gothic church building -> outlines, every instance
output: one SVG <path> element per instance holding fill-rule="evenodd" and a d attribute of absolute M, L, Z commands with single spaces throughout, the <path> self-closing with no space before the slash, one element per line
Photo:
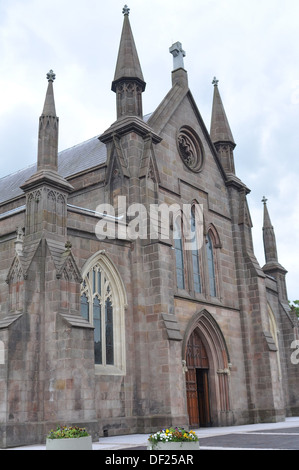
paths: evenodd
<path fill-rule="evenodd" d="M 50 70 L 44 107 L 39 122 L 38 156 L 36 164 L 0 179 L 0 448 L 45 442 L 46 433 L 58 424 L 75 424 L 87 427 L 95 439 L 104 435 L 152 432 L 166 426 L 204 427 L 275 421 L 299 414 L 299 368 L 291 362 L 291 344 L 298 336 L 298 322 L 288 307 L 285 270 L 278 261 L 275 237 L 265 198 L 263 232 L 266 263 L 262 268 L 255 258 L 252 237 L 252 224 L 247 201 L 249 190 L 235 173 L 234 158 L 235 143 L 215 79 L 210 132 L 206 127 L 189 88 L 181 43 L 176 43 L 170 48 L 174 63 L 171 89 L 152 114 L 143 117 L 142 96 L 146 86 L 129 21 L 129 9 L 125 6 L 123 27 L 112 89 L 116 96 L 117 119 L 102 135 L 58 153 L 58 127 L 53 88 L 55 74 Z M 134 218 L 131 210 L 137 202 L 149 213 L 151 205 L 190 206 L 189 222 L 193 232 L 203 239 L 199 249 L 187 249 L 188 241 L 184 233 L 186 214 L 170 214 L 167 227 L 164 220 L 157 221 L 157 237 L 123 237 L 124 230 Z M 98 237 L 98 228 L 110 218 L 114 222 L 115 236 Z M 113 216 L 99 210 L 105 204 L 115 209 Z M 202 222 L 197 228 L 196 207 L 202 208 Z M 124 201 L 125 207 L 119 207 L 118 200 Z M 123 213 L 129 214 L 124 224 Z"/>

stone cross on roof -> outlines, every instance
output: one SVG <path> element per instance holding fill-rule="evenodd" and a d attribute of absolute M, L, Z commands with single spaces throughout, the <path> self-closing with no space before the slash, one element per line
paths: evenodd
<path fill-rule="evenodd" d="M 212 83 L 214 86 L 218 86 L 219 80 L 216 79 L 216 77 L 214 77 Z"/>
<path fill-rule="evenodd" d="M 122 12 L 124 15 L 124 16 L 129 15 L 130 11 L 130 7 L 129 9 L 127 5 L 125 5 Z"/>
<path fill-rule="evenodd" d="M 267 200 L 265 196 L 264 195 L 262 201 L 265 205 L 267 201 Z"/>
<path fill-rule="evenodd" d="M 49 82 L 53 82 L 56 78 L 56 76 L 54 72 L 52 71 L 54 70 L 50 70 L 48 74 L 47 75 L 47 79 Z"/>
<path fill-rule="evenodd" d="M 176 42 L 169 48 L 169 52 L 173 55 L 173 70 L 180 69 L 178 68 L 183 68 L 184 70 L 184 58 L 186 55 L 185 51 L 182 49 L 182 45 L 180 42 Z"/>

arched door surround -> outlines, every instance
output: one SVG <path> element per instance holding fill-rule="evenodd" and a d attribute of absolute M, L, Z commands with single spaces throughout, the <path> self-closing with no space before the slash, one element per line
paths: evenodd
<path fill-rule="evenodd" d="M 225 420 L 222 415 L 226 414 L 230 411 L 229 390 L 230 361 L 227 346 L 224 337 L 218 324 L 211 314 L 205 309 L 195 315 L 190 321 L 186 330 L 182 347 L 182 358 L 186 363 L 187 368 L 186 377 L 186 387 L 187 407 L 189 415 L 190 426 L 194 427 L 199 426 L 214 426 L 221 425 Z"/>

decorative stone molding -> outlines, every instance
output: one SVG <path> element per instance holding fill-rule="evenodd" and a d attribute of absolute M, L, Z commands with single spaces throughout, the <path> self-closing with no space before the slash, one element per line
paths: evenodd
<path fill-rule="evenodd" d="M 182 160 L 188 169 L 192 171 L 197 173 L 201 171 L 203 164 L 204 158 L 204 154 L 202 145 L 199 138 L 195 132 L 195 131 L 188 127 L 184 126 L 179 130 L 177 138 L 177 144 L 179 153 Z"/>
<path fill-rule="evenodd" d="M 230 375 L 230 371 L 229 368 L 224 368 L 226 369 L 219 369 L 217 370 L 217 374 L 222 375 L 220 374 L 226 375 Z"/>

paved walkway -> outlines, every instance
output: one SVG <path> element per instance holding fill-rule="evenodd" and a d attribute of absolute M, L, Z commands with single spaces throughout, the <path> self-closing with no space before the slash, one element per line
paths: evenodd
<path fill-rule="evenodd" d="M 221 427 L 203 428 L 194 430 L 200 439 L 200 450 L 299 450 L 299 417 L 292 417 L 283 422 L 275 423 L 251 424 L 252 425 Z M 134 434 L 129 435 L 100 438 L 99 442 L 93 443 L 93 450 L 145 450 L 147 446 L 147 442 L 148 434 Z M 45 450 L 45 446 L 39 445 L 34 446 L 20 447 L 7 450 Z"/>

